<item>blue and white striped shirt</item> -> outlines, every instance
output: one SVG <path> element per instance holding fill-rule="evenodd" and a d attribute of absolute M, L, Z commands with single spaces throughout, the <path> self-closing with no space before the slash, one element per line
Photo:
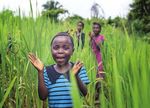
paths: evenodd
<path fill-rule="evenodd" d="M 71 85 L 69 76 L 69 72 L 67 72 L 67 75 L 66 75 L 59 73 L 55 70 L 53 66 L 55 65 L 51 65 L 51 66 L 44 68 L 44 78 L 45 84 L 48 90 L 48 103 L 50 108 L 66 108 L 73 107 L 72 100 L 70 92 L 71 88 Z M 80 72 L 78 74 L 79 77 L 84 84 L 88 84 L 90 82 L 87 75 L 85 67 L 82 67 L 80 70 Z"/>

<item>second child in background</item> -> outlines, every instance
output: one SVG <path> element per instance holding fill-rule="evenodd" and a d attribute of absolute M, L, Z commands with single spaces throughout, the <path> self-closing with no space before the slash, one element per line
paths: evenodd
<path fill-rule="evenodd" d="M 104 42 L 104 36 L 100 34 L 101 30 L 101 25 L 99 23 L 95 22 L 94 21 L 92 28 L 93 29 L 91 33 L 89 34 L 90 38 L 90 43 L 92 50 L 93 53 L 98 64 L 97 72 L 96 77 L 96 78 L 100 78 L 103 79 L 104 77 L 104 71 L 103 67 L 102 56 L 101 51 L 102 45 Z M 99 107 L 100 105 L 99 96 L 100 94 L 101 82 L 98 81 L 96 84 L 96 88 L 94 89 L 96 89 L 95 94 L 95 105 Z"/>
<path fill-rule="evenodd" d="M 95 22 L 94 22 L 92 27 L 93 31 L 89 34 L 90 38 L 90 44 L 92 49 L 92 53 L 93 52 L 95 57 L 98 64 L 97 78 L 104 78 L 104 75 L 103 70 L 104 72 L 103 67 L 102 56 L 101 51 L 101 47 L 104 42 L 104 36 L 100 34 L 101 30 L 101 25 L 99 23 Z"/>
<path fill-rule="evenodd" d="M 75 33 L 76 38 L 77 42 L 77 50 L 80 46 L 82 50 L 84 48 L 85 40 L 85 33 L 83 31 L 84 27 L 84 23 L 81 21 L 80 20 L 77 24 L 77 29 Z"/>

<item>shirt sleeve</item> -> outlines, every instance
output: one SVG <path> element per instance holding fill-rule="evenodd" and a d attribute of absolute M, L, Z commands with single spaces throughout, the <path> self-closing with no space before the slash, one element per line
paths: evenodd
<path fill-rule="evenodd" d="M 87 85 L 88 83 L 89 85 L 90 81 L 87 75 L 87 73 L 85 67 L 82 67 L 80 70 L 79 74 L 78 75 L 82 82 Z"/>
<path fill-rule="evenodd" d="M 47 70 L 46 72 L 46 67 L 44 67 L 44 71 L 43 76 L 44 74 L 44 80 L 46 88 L 48 88 L 51 83 L 48 77 Z"/>

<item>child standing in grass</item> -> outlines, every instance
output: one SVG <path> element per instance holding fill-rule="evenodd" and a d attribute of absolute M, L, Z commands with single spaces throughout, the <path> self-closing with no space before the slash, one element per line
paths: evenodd
<path fill-rule="evenodd" d="M 77 41 L 77 48 L 79 48 L 81 44 L 81 48 L 82 50 L 84 48 L 85 40 L 85 33 L 83 31 L 84 27 L 84 23 L 81 21 L 80 20 L 77 24 L 77 29 L 75 33 L 75 34 Z"/>
<path fill-rule="evenodd" d="M 72 37 L 67 34 L 69 33 L 62 32 L 60 33 L 59 33 L 55 36 L 54 37 L 51 42 L 51 51 L 53 58 L 56 63 L 57 64 L 55 64 L 48 66 L 45 67 L 43 63 L 41 62 L 39 58 L 37 58 L 34 54 L 30 53 L 29 54 L 29 59 L 33 66 L 37 69 L 38 73 L 38 91 L 40 99 L 45 100 L 48 96 L 48 101 L 49 107 L 54 108 L 60 108 L 73 107 L 72 100 L 70 93 L 71 84 L 70 81 L 70 70 L 72 69 L 73 74 L 77 81 L 77 84 L 81 93 L 85 96 L 87 93 L 87 91 L 86 84 L 90 83 L 86 73 L 86 69 L 85 68 L 81 62 L 77 62 L 76 65 L 69 61 L 74 51 L 74 45 Z"/>
<path fill-rule="evenodd" d="M 90 44 L 94 55 L 98 64 L 97 72 L 96 77 L 99 78 L 103 79 L 104 77 L 103 63 L 102 60 L 101 47 L 104 41 L 104 36 L 100 34 L 101 30 L 101 25 L 99 23 L 95 22 L 93 24 L 93 28 L 91 29 L 93 29 L 92 33 L 89 34 L 90 38 Z M 99 100 L 100 88 L 100 84 L 101 86 L 100 82 L 97 82 L 96 85 L 95 99 L 96 103 L 95 102 L 96 106 L 99 106 L 100 105 Z"/>
<path fill-rule="evenodd" d="M 103 67 L 102 56 L 101 51 L 101 47 L 104 41 L 104 36 L 100 34 L 101 30 L 101 25 L 99 23 L 95 22 L 93 24 L 93 28 L 91 29 L 93 29 L 92 33 L 89 34 L 90 38 L 90 43 L 93 53 L 94 54 L 98 64 L 97 78 L 104 78 Z"/>

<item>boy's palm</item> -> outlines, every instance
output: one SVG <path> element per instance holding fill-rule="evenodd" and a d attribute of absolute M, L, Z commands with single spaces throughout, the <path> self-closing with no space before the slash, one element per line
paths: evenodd
<path fill-rule="evenodd" d="M 32 64 L 38 71 L 42 72 L 44 68 L 44 66 L 40 59 L 33 54 L 31 53 L 30 52 L 28 56 L 29 58 L 29 59 Z"/>
<path fill-rule="evenodd" d="M 78 61 L 74 66 L 73 65 L 72 71 L 74 75 L 78 75 L 77 74 L 83 65 L 84 64 Z"/>

